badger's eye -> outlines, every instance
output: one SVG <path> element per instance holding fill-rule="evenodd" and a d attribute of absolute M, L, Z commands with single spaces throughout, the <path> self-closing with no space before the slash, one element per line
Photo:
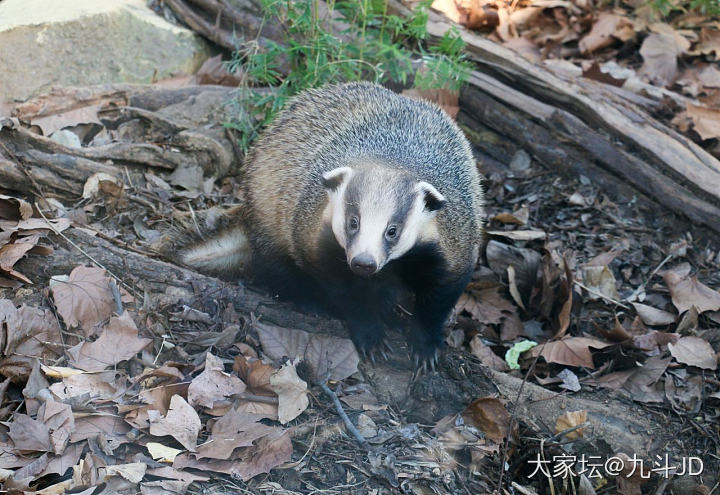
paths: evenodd
<path fill-rule="evenodd" d="M 385 237 L 389 239 L 393 239 L 396 237 L 397 233 L 397 227 L 393 225 L 388 228 L 385 235 L 387 236 Z"/>
<path fill-rule="evenodd" d="M 351 231 L 355 231 L 358 229 L 359 225 L 359 220 L 357 216 L 351 216 L 348 222 L 348 226 Z"/>

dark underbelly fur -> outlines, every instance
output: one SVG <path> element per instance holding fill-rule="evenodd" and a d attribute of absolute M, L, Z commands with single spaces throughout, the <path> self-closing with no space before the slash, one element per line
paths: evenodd
<path fill-rule="evenodd" d="M 307 309 L 327 313 L 343 320 L 357 349 L 362 353 L 372 352 L 383 343 L 387 328 L 405 330 L 408 344 L 417 360 L 425 362 L 432 360 L 444 342 L 444 322 L 470 278 L 473 266 L 468 266 L 465 273 L 453 274 L 448 272 L 445 261 L 436 243 L 429 243 L 418 245 L 401 258 L 390 262 L 376 275 L 366 278 L 353 274 L 346 263 L 344 251 L 329 231 L 320 246 L 320 259 L 327 261 L 315 270 L 303 270 L 288 256 L 270 252 L 267 248 L 254 247 L 253 280 L 283 299 L 291 300 Z M 401 319 L 396 309 L 398 304 L 408 300 L 415 301 L 408 309 L 412 315 Z"/>

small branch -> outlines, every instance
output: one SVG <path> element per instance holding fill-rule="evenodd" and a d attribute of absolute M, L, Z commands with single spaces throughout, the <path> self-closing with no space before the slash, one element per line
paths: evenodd
<path fill-rule="evenodd" d="M 318 384 L 325 393 L 328 396 L 332 399 L 336 409 L 347 429 L 355 438 L 360 445 L 362 447 L 368 450 L 371 448 L 367 441 L 352 423 L 343 408 L 337 395 L 327 386 L 326 382 L 318 383 Z"/>
<path fill-rule="evenodd" d="M 592 294 L 597 296 L 609 302 L 628 310 L 631 310 L 631 308 L 617 300 L 616 300 L 597 291 L 586 286 L 580 282 L 574 279 L 574 284 L 578 286 Z"/>

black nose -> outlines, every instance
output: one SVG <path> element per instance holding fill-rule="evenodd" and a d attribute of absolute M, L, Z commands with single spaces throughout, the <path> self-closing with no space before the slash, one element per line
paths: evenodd
<path fill-rule="evenodd" d="M 377 270 L 377 265 L 374 259 L 370 255 L 366 254 L 362 254 L 355 257 L 351 260 L 350 266 L 352 271 L 356 274 L 366 276 L 372 275 Z"/>

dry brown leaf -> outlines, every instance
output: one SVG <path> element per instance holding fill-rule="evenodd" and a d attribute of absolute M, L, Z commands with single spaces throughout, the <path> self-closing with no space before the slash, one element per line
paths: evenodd
<path fill-rule="evenodd" d="M 94 327 L 109 319 L 115 309 L 115 304 L 109 282 L 104 270 L 99 268 L 78 266 L 71 273 L 68 279 L 63 282 L 58 281 L 52 287 L 53 298 L 58 311 L 68 327 L 81 327 L 87 337 L 95 333 Z"/>
<path fill-rule="evenodd" d="M 29 251 L 35 247 L 35 244 L 30 242 L 11 243 L 0 246 L 0 273 L 16 279 L 26 283 L 31 283 L 30 279 L 26 277 L 19 272 L 13 269 L 13 266 Z"/>
<path fill-rule="evenodd" d="M 553 320 L 556 332 L 553 337 L 555 339 L 563 337 L 566 333 L 570 325 L 571 312 L 573 303 L 573 275 L 570 268 L 570 263 L 567 255 L 563 257 L 563 264 L 565 277 L 560 279 L 560 283 L 557 292 L 557 301 L 563 301 L 562 305 Z"/>
<path fill-rule="evenodd" d="M 633 346 L 637 349 L 644 351 L 651 355 L 661 351 L 665 350 L 668 344 L 676 342 L 679 339 L 680 335 L 676 333 L 660 332 L 654 330 L 638 335 L 633 335 L 632 340 Z"/>
<path fill-rule="evenodd" d="M 74 416 L 70 405 L 51 400 L 47 400 L 42 406 L 38 413 L 38 419 L 43 421 L 49 430 L 50 438 L 54 453 L 60 455 L 64 452 L 66 447 L 75 428 Z"/>
<path fill-rule="evenodd" d="M 587 422 L 587 410 L 582 410 L 580 411 L 570 411 L 558 417 L 555 427 L 555 434 L 559 434 L 559 433 Z M 576 440 L 582 438 L 584 435 L 584 428 L 580 428 L 565 434 L 564 437 L 570 440 Z"/>
<path fill-rule="evenodd" d="M 307 383 L 298 377 L 295 364 L 288 362 L 279 369 L 271 374 L 270 379 L 271 386 L 278 397 L 278 419 L 283 425 L 296 418 L 308 407 L 309 403 L 307 387 Z"/>
<path fill-rule="evenodd" d="M 685 414 L 698 414 L 703 403 L 703 397 L 704 381 L 701 375 L 692 375 L 680 378 L 672 375 L 668 375 L 665 380 L 665 395 L 668 400 L 675 411 Z"/>
<path fill-rule="evenodd" d="M 494 397 L 483 397 L 475 400 L 461 413 L 465 423 L 473 426 L 484 432 L 487 438 L 497 443 L 501 443 L 504 439 L 510 435 L 514 436 L 515 432 L 511 430 L 512 423 L 511 416 L 507 410 L 503 401 Z"/>
<path fill-rule="evenodd" d="M 699 106 L 688 103 L 686 109 L 686 115 L 692 120 L 693 128 L 700 136 L 702 140 L 720 138 L 720 110 L 716 109 Z"/>
<path fill-rule="evenodd" d="M 9 426 L 8 435 L 13 443 L 15 451 L 20 453 L 41 452 L 53 452 L 53 447 L 51 441 L 49 428 L 41 421 L 32 419 L 30 416 L 23 414 L 15 414 L 12 421 Z"/>
<path fill-rule="evenodd" d="M 249 359 L 243 355 L 239 355 L 235 357 L 233 369 L 247 386 L 247 391 L 255 395 L 265 395 L 271 397 L 277 396 L 272 389 L 270 382 L 270 375 L 276 370 L 272 365 L 264 363 L 258 359 Z"/>
<path fill-rule="evenodd" d="M 677 74 L 677 58 L 690 48 L 690 42 L 684 37 L 667 24 L 658 23 L 651 26 L 652 32 L 644 40 L 639 50 L 644 62 L 640 73 L 647 76 L 653 83 L 664 86 L 674 81 Z"/>
<path fill-rule="evenodd" d="M 50 389 L 59 399 L 63 401 L 84 396 L 89 399 L 98 399 L 103 400 L 115 398 L 118 394 L 123 392 L 127 387 L 126 378 L 113 371 L 107 371 L 99 373 L 89 373 L 77 375 L 73 375 L 63 378 L 62 382 L 58 382 L 51 385 Z"/>
<path fill-rule="evenodd" d="M 526 222 L 512 214 L 507 212 L 502 212 L 492 217 L 491 221 L 494 221 L 507 224 L 524 225 Z"/>
<path fill-rule="evenodd" d="M 174 480 L 178 480 L 188 482 L 201 481 L 207 481 L 211 478 L 208 476 L 204 476 L 184 471 L 180 471 L 169 466 L 165 466 L 157 468 L 148 469 L 147 474 L 163 478 Z"/>
<path fill-rule="evenodd" d="M 720 60 L 720 30 L 703 27 L 700 32 L 700 39 L 698 44 L 688 54 L 695 55 L 710 55 L 714 54 L 714 60 L 716 61 Z"/>
<path fill-rule="evenodd" d="M 49 461 L 43 472 L 38 475 L 38 478 L 52 474 L 63 475 L 67 472 L 67 470 L 78 464 L 78 462 L 85 449 L 85 443 L 76 443 L 74 444 L 70 444 L 66 447 L 61 455 L 49 456 Z"/>
<path fill-rule="evenodd" d="M 61 355 L 63 347 L 62 339 L 57 321 L 51 311 L 27 306 L 16 309 L 12 301 L 0 299 L 0 328 L 5 324 L 6 328 L 4 348 L 0 354 L 5 356 L 0 362 L 0 373 L 18 383 L 28 378 L 36 361 L 51 362 Z"/>
<path fill-rule="evenodd" d="M 101 371 L 109 367 L 113 367 L 120 362 L 130 359 L 151 343 L 152 339 L 138 338 L 138 330 L 128 312 L 126 311 L 120 316 L 111 318 L 109 323 L 96 341 L 80 343 L 67 351 L 73 366 L 86 371 Z"/>
<path fill-rule="evenodd" d="M 11 196 L 0 194 L 0 219 L 16 221 L 21 220 L 25 220 L 31 217 L 33 212 L 32 207 L 29 203 L 22 199 Z"/>
<path fill-rule="evenodd" d="M 582 266 L 583 284 L 590 289 L 588 292 L 588 298 L 592 300 L 596 300 L 600 298 L 600 294 L 613 300 L 619 300 L 619 295 L 616 286 L 616 281 L 612 271 L 606 266 Z"/>
<path fill-rule="evenodd" d="M 500 294 L 500 287 L 493 287 L 480 289 L 476 289 L 470 286 L 468 290 L 461 295 L 456 305 L 456 310 L 458 314 L 466 310 L 476 321 L 486 324 L 500 324 L 508 314 L 514 314 L 516 310 L 514 305 Z"/>
<path fill-rule="evenodd" d="M 46 452 L 39 457 L 36 458 L 13 473 L 13 479 L 17 480 L 21 486 L 28 486 L 30 480 L 38 477 L 47 467 L 49 463 L 50 457 Z M 5 484 L 2 488 L 6 488 Z"/>
<path fill-rule="evenodd" d="M 89 438 L 101 436 L 112 445 L 117 445 L 131 441 L 126 435 L 131 431 L 131 427 L 121 418 L 115 414 L 115 406 L 106 411 L 101 409 L 99 412 L 105 412 L 105 415 L 83 416 L 75 419 L 75 427 L 70 440 L 73 443 L 80 442 Z"/>
<path fill-rule="evenodd" d="M 259 474 L 268 472 L 272 469 L 290 460 L 293 451 L 289 430 L 276 429 L 275 431 L 259 439 L 256 446 L 243 449 L 239 456 L 241 460 L 223 460 L 195 459 L 185 453 L 177 456 L 173 464 L 174 469 L 191 468 L 228 474 L 246 481 Z"/>
<path fill-rule="evenodd" d="M 173 448 L 157 442 L 148 442 L 144 445 L 147 448 L 148 452 L 153 459 L 159 462 L 172 463 L 176 456 L 183 452 L 182 450 Z"/>
<path fill-rule="evenodd" d="M 145 475 L 147 464 L 143 463 L 128 463 L 126 464 L 119 464 L 107 466 L 103 468 L 106 477 L 119 476 L 134 484 L 140 483 Z"/>
<path fill-rule="evenodd" d="M 697 77 L 700 84 L 705 88 L 720 88 L 720 69 L 715 65 L 709 65 L 704 68 L 698 72 Z"/>
<path fill-rule="evenodd" d="M 159 412 L 153 410 L 149 411 L 150 433 L 156 436 L 163 436 L 168 435 L 174 438 L 189 451 L 195 452 L 198 435 L 201 429 L 201 424 L 200 419 L 196 411 L 179 395 L 174 395 L 171 400 L 169 410 L 166 416 L 161 417 Z"/>
<path fill-rule="evenodd" d="M 651 326 L 662 326 L 671 324 L 675 322 L 676 316 L 671 313 L 640 303 L 631 303 L 644 323 Z"/>
<path fill-rule="evenodd" d="M 642 402 L 663 402 L 664 393 L 655 387 L 656 383 L 660 380 L 671 360 L 671 358 L 650 357 L 645 363 L 634 370 L 623 384 L 623 388 L 632 399 Z"/>
<path fill-rule="evenodd" d="M 462 0 L 460 8 L 463 18 L 460 23 L 464 25 L 469 29 L 474 30 L 487 30 L 496 27 L 500 21 L 498 12 L 490 2 L 483 0 Z M 512 18 L 510 21 L 515 22 Z"/>
<path fill-rule="evenodd" d="M 237 377 L 225 372 L 222 359 L 215 356 L 208 352 L 206 355 L 205 368 L 203 372 L 192 380 L 188 389 L 188 402 L 193 406 L 199 405 L 208 408 L 212 408 L 215 401 L 219 401 L 229 396 L 243 393 L 246 389 L 246 385 Z"/>
<path fill-rule="evenodd" d="M 697 309 L 698 313 L 702 313 L 706 311 L 715 311 L 720 310 L 720 293 L 710 288 L 698 281 L 697 277 L 683 277 L 674 271 L 667 271 L 663 274 L 663 278 L 669 289 L 672 300 L 679 313 L 683 313 L 693 306 Z"/>
<path fill-rule="evenodd" d="M 682 337 L 675 343 L 668 344 L 671 355 L 680 363 L 705 369 L 713 370 L 717 369 L 717 356 L 712 346 L 705 340 L 698 337 L 691 336 Z"/>
<path fill-rule="evenodd" d="M 32 416 L 36 416 L 40 407 L 49 397 L 48 391 L 49 383 L 40 371 L 40 363 L 36 361 L 31 372 L 26 385 L 22 392 L 25 402 L 26 413 Z"/>
<path fill-rule="evenodd" d="M 586 54 L 599 51 L 611 45 L 617 41 L 627 41 L 631 39 L 635 36 L 633 21 L 627 17 L 616 14 L 605 12 L 601 12 L 589 33 L 580 40 L 578 45 L 581 53 Z"/>
<path fill-rule="evenodd" d="M 289 461 L 292 455 L 293 449 L 290 437 L 290 430 L 282 430 L 278 428 L 272 432 L 257 441 L 257 446 L 245 449 L 240 456 L 241 462 L 236 466 L 235 470 L 242 480 L 246 481 L 259 474 L 268 473 L 271 469 Z"/>
<path fill-rule="evenodd" d="M 615 249 L 603 252 L 597 255 L 582 265 L 584 267 L 607 267 L 616 257 L 622 253 L 623 249 L 622 248 L 618 249 Z"/>
<path fill-rule="evenodd" d="M 231 408 L 226 414 L 214 423 L 210 438 L 197 448 L 196 457 L 200 459 L 206 458 L 224 460 L 230 459 L 234 451 L 239 448 L 253 446 L 256 440 L 275 431 L 277 427 L 267 426 L 258 421 L 264 417 L 262 416 L 244 412 Z"/>
<path fill-rule="evenodd" d="M 321 380 L 329 379 L 340 381 L 358 371 L 359 356 L 351 340 L 336 337 L 325 334 L 312 334 L 300 330 L 290 329 L 259 322 L 254 325 L 258 332 L 263 349 L 267 356 L 278 362 L 285 356 L 292 358 L 299 358 L 305 362 L 314 373 L 316 379 Z"/>
<path fill-rule="evenodd" d="M 594 365 L 591 352 L 590 347 L 601 349 L 610 346 L 614 344 L 587 337 L 567 337 L 560 340 L 552 341 L 535 347 L 528 352 L 533 357 L 540 355 L 549 363 L 555 363 L 570 366 L 583 367 L 594 369 Z"/>
<path fill-rule="evenodd" d="M 482 364 L 498 371 L 508 371 L 509 368 L 505 360 L 495 354 L 490 347 L 484 344 L 479 335 L 475 335 L 470 342 L 470 347 L 472 354 L 478 358 Z"/>

